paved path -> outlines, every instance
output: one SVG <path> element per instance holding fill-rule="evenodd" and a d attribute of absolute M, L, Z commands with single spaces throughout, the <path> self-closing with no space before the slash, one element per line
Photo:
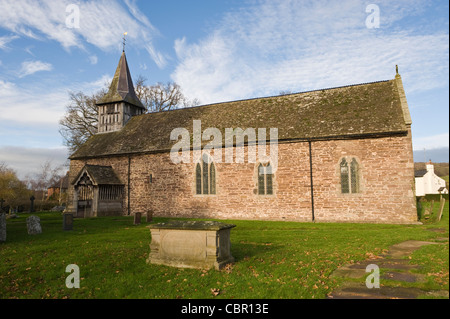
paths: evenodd
<path fill-rule="evenodd" d="M 353 264 L 346 265 L 336 270 L 331 276 L 347 278 L 362 279 L 360 282 L 350 281 L 346 282 L 341 288 L 328 295 L 328 299 L 415 299 L 419 296 L 444 297 L 449 297 L 449 291 L 424 291 L 417 288 L 409 287 L 393 287 L 383 286 L 383 281 L 391 280 L 412 283 L 425 281 L 424 275 L 411 272 L 411 270 L 420 268 L 420 265 L 411 265 L 408 259 L 403 259 L 410 255 L 416 250 L 425 245 L 439 244 L 435 242 L 418 241 L 410 240 L 391 246 L 388 252 L 380 256 Z M 366 287 L 365 278 L 370 273 L 366 273 L 366 267 L 371 264 L 375 264 L 380 268 L 389 269 L 389 271 L 380 276 L 380 288 L 374 288 L 370 289 Z"/>

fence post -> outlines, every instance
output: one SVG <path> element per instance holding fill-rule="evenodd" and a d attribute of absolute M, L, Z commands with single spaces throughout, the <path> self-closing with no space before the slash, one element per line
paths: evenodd
<path fill-rule="evenodd" d="M 444 199 L 441 195 L 440 204 L 439 212 L 438 221 L 442 220 L 441 219 L 445 203 L 445 197 Z"/>

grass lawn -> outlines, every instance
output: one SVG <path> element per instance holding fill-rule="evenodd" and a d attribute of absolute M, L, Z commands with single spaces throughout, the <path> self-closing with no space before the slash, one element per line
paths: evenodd
<path fill-rule="evenodd" d="M 223 271 L 210 270 L 182 269 L 146 264 L 149 251 L 150 233 L 145 223 L 134 227 L 132 217 L 111 217 L 74 220 L 74 231 L 63 231 L 61 213 L 45 212 L 39 213 L 43 230 L 43 234 L 32 236 L 27 234 L 25 219 L 29 214 L 20 214 L 18 218 L 7 220 L 7 242 L 0 244 L 0 298 L 208 298 L 323 298 L 342 283 L 340 279 L 330 278 L 330 274 L 340 266 L 382 253 L 392 245 L 407 240 L 424 240 L 431 241 L 449 235 L 448 203 L 447 202 L 441 222 L 421 225 L 335 224 L 227 220 L 238 226 L 231 231 L 232 253 L 237 262 Z M 424 266 L 420 270 L 426 277 L 426 282 L 413 284 L 422 289 L 449 289 L 449 246 L 447 241 L 440 245 L 425 246 L 412 255 L 411 262 Z M 68 274 L 64 271 L 69 264 L 79 265 L 81 281 L 79 290 L 66 288 L 65 281 Z M 155 222 L 168 220 L 156 217 Z"/>

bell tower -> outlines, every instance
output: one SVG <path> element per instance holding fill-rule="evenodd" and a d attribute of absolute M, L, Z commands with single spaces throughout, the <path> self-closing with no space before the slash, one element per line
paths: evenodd
<path fill-rule="evenodd" d="M 98 106 L 98 133 L 106 133 L 120 130 L 128 121 L 133 116 L 143 114 L 146 109 L 142 103 L 136 95 L 125 55 L 125 51 L 123 51 L 108 92 L 96 105 Z"/>

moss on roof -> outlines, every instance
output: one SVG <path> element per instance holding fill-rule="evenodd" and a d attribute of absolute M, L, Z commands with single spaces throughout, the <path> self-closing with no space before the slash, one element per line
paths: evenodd
<path fill-rule="evenodd" d="M 70 157 L 73 159 L 124 154 L 169 151 L 176 141 L 170 141 L 170 132 L 176 128 L 188 129 L 192 142 L 193 120 L 201 120 L 202 131 L 209 127 L 219 128 L 225 140 L 225 128 L 255 128 L 266 128 L 268 138 L 270 128 L 278 128 L 278 141 L 298 139 L 342 138 L 354 136 L 407 132 L 398 90 L 395 80 L 385 81 L 328 89 L 278 96 L 229 102 L 148 114 L 133 117 L 121 131 L 94 135 L 81 148 Z M 206 144 L 210 141 L 202 141 Z"/>
<path fill-rule="evenodd" d="M 94 185 L 123 185 L 123 184 L 115 173 L 111 166 L 87 165 L 85 165 L 74 180 L 72 182 L 74 185 L 83 173 L 87 172 L 91 178 Z"/>

